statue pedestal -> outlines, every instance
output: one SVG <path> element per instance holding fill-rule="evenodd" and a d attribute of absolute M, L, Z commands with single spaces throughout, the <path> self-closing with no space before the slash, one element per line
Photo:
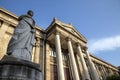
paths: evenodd
<path fill-rule="evenodd" d="M 42 74 L 39 68 L 39 65 L 35 63 L 32 62 L 19 59 L 9 56 L 4 56 L 2 60 L 0 62 L 0 80 L 42 80 Z"/>

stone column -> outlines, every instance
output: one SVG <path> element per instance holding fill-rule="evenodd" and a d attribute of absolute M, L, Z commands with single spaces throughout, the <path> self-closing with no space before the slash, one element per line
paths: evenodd
<path fill-rule="evenodd" d="M 76 80 L 80 80 L 77 68 L 77 63 L 76 65 L 75 57 L 73 52 L 72 43 L 71 45 L 71 40 L 68 38 L 67 42 L 69 54 L 70 54 L 70 60 L 71 58 L 70 62 L 71 60 L 71 64 L 73 71 L 73 79 Z"/>
<path fill-rule="evenodd" d="M 97 72 L 93 63 L 91 59 L 88 51 L 86 47 L 86 56 L 88 60 L 89 64 L 92 74 L 92 75 L 94 79 L 92 80 L 99 80 L 99 78 Z"/>
<path fill-rule="evenodd" d="M 106 77 L 103 67 L 103 65 L 101 65 L 101 69 L 103 78 L 105 80 L 105 75 Z"/>
<path fill-rule="evenodd" d="M 101 80 L 101 71 L 100 73 L 99 63 L 98 65 L 95 61 L 94 64 L 96 71 L 98 74 L 99 79 Z"/>
<path fill-rule="evenodd" d="M 56 49 L 57 59 L 56 57 L 57 61 L 58 77 L 58 80 L 64 80 L 65 79 L 64 74 L 64 70 L 62 58 L 61 45 L 60 41 L 60 37 L 59 32 L 56 32 L 55 39 L 55 43 Z"/>
<path fill-rule="evenodd" d="M 103 64 L 102 67 L 104 75 L 105 80 L 107 76 L 107 74 L 105 68 L 105 66 Z"/>
<path fill-rule="evenodd" d="M 91 80 L 88 72 L 87 66 L 84 59 L 83 54 L 81 50 L 81 48 L 79 44 L 77 44 L 77 47 L 78 53 L 80 57 L 80 59 L 82 66 L 85 78 L 85 80 Z"/>
<path fill-rule="evenodd" d="M 109 67 L 108 71 L 109 69 L 109 76 L 113 75 L 113 73 L 111 69 Z"/>
<path fill-rule="evenodd" d="M 34 62 L 39 64 L 40 62 L 39 63 L 40 57 L 40 38 L 37 37 L 36 39 L 35 48 L 34 58 Z"/>

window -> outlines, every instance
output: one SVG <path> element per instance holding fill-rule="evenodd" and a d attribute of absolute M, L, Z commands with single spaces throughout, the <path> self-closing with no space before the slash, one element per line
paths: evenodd
<path fill-rule="evenodd" d="M 64 70 L 65 80 L 72 80 L 72 76 L 71 78 L 69 68 L 64 68 Z"/>
<path fill-rule="evenodd" d="M 53 49 L 51 49 L 49 55 L 52 57 L 56 58 L 57 54 L 56 56 L 56 51 Z M 62 57 L 63 61 L 67 61 L 67 55 L 65 53 L 61 52 L 62 53 Z"/>
<path fill-rule="evenodd" d="M 58 79 L 57 66 L 56 65 L 52 65 L 51 63 L 50 68 L 50 80 L 58 80 Z"/>
<path fill-rule="evenodd" d="M 67 59 L 67 55 L 64 55 L 66 54 L 62 52 L 62 57 L 65 62 Z"/>
<path fill-rule="evenodd" d="M 50 56 L 52 57 L 56 57 L 56 52 L 52 50 L 50 50 Z"/>

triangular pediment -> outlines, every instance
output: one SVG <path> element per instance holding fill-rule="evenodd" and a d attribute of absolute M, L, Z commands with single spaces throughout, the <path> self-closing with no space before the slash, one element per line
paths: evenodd
<path fill-rule="evenodd" d="M 71 24 L 67 24 L 58 20 L 55 18 L 54 18 L 53 22 L 51 24 L 46 30 L 46 31 L 50 30 L 53 26 L 55 24 L 60 25 L 58 26 L 63 27 L 61 28 L 72 34 L 78 38 L 79 38 L 85 42 L 87 42 L 87 40 L 81 33 L 76 30 L 78 29 L 74 29 L 76 28 Z"/>
<path fill-rule="evenodd" d="M 86 38 L 79 32 L 78 32 L 72 24 L 66 24 L 62 22 L 57 20 L 56 23 L 57 24 L 61 26 L 61 27 L 75 36 L 81 39 L 86 42 L 87 42 Z"/>

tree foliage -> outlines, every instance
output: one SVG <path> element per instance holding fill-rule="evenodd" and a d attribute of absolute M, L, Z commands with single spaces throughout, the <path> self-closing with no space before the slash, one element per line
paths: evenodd
<path fill-rule="evenodd" d="M 120 76 L 117 75 L 114 75 L 107 77 L 106 80 L 120 80 Z"/>

